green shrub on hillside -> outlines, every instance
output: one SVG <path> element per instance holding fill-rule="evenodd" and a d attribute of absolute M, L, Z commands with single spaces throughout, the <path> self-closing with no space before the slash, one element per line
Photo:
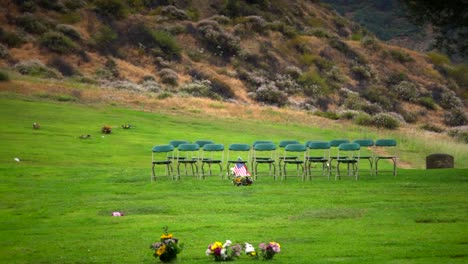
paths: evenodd
<path fill-rule="evenodd" d="M 241 49 L 240 44 L 240 40 L 228 32 L 224 31 L 216 21 L 212 20 L 204 20 L 195 25 L 198 31 L 198 35 L 200 39 L 204 42 L 208 49 L 216 55 L 222 57 L 230 57 L 234 55 L 238 54 Z"/>
<path fill-rule="evenodd" d="M 435 52 L 428 52 L 427 54 L 428 58 L 434 65 L 439 66 L 450 64 L 450 60 L 447 55 Z"/>
<path fill-rule="evenodd" d="M 258 101 L 274 105 L 281 106 L 285 105 L 287 102 L 287 98 L 288 98 L 287 94 L 276 87 L 275 82 L 271 82 L 266 84 L 262 84 L 253 94 L 253 98 Z"/>
<path fill-rule="evenodd" d="M 22 44 L 26 42 L 26 40 L 24 36 L 14 31 L 12 32 L 4 30 L 6 29 L 0 28 L 0 42 L 3 43 L 9 47 L 18 47 L 22 45 Z"/>
<path fill-rule="evenodd" d="M 163 31 L 154 31 L 150 33 L 152 37 L 155 45 L 161 49 L 164 53 L 165 57 L 174 58 L 179 58 L 181 54 L 181 48 L 175 39 L 170 33 Z"/>
<path fill-rule="evenodd" d="M 424 97 L 420 97 L 417 99 L 417 103 L 423 106 L 427 109 L 431 110 L 435 110 L 437 106 L 433 98 L 429 96 L 422 96 Z"/>
<path fill-rule="evenodd" d="M 10 55 L 10 53 L 8 49 L 5 45 L 1 44 L 0 45 L 0 59 L 4 59 L 9 57 Z"/>
<path fill-rule="evenodd" d="M 465 127 L 454 128 L 448 131 L 447 134 L 451 137 L 455 138 L 458 141 L 468 144 L 468 127 L 465 126 Z"/>
<path fill-rule="evenodd" d="M 379 113 L 372 118 L 372 121 L 373 125 L 379 128 L 393 129 L 397 129 L 399 127 L 400 123 L 398 120 L 398 119 L 391 115 L 386 113 Z"/>
<path fill-rule="evenodd" d="M 46 66 L 41 62 L 37 60 L 28 60 L 26 61 L 21 61 L 14 66 L 14 69 L 18 71 L 20 73 L 24 75 L 28 75 L 32 76 L 48 78 L 61 78 L 60 73 L 53 69 L 51 69 Z"/>
<path fill-rule="evenodd" d="M 417 101 L 417 100 L 419 96 L 419 92 L 415 84 L 409 81 L 403 81 L 398 84 L 391 87 L 397 97 L 398 98 L 406 101 L 413 102 Z"/>
<path fill-rule="evenodd" d="M 114 0 L 95 0 L 94 3 L 96 12 L 104 16 L 117 19 L 121 19 L 126 18 L 129 13 L 129 9 L 125 2 L 126 1 Z"/>
<path fill-rule="evenodd" d="M 284 91 L 289 94 L 294 94 L 300 91 L 302 89 L 301 88 L 297 81 L 290 76 L 288 75 L 280 74 L 276 74 L 274 78 L 275 85 L 281 90 Z"/>
<path fill-rule="evenodd" d="M 366 103 L 361 106 L 361 110 L 371 115 L 374 115 L 382 112 L 383 110 L 381 106 L 377 104 L 373 103 Z"/>
<path fill-rule="evenodd" d="M 162 6 L 160 14 L 174 20 L 185 20 L 189 19 L 189 17 L 185 11 L 176 7 L 172 5 L 167 5 L 169 6 Z"/>
<path fill-rule="evenodd" d="M 292 39 L 298 36 L 299 34 L 296 28 L 293 27 L 285 24 L 284 22 L 278 21 L 274 21 L 270 23 L 269 22 L 269 27 L 271 30 L 280 32 L 286 37 L 290 39 Z"/>
<path fill-rule="evenodd" d="M 353 120 L 355 124 L 363 126 L 371 126 L 373 125 L 373 121 L 372 116 L 366 113 L 360 112 L 355 118 L 354 116 L 354 120 Z"/>
<path fill-rule="evenodd" d="M 329 93 L 330 90 L 328 85 L 326 81 L 320 74 L 315 71 L 309 71 L 302 74 L 298 81 L 302 86 L 304 94 L 310 96 L 316 96 L 320 94 L 325 94 Z"/>
<path fill-rule="evenodd" d="M 463 108 L 455 108 L 445 113 L 444 116 L 444 123 L 449 126 L 462 126 L 468 123 L 468 119 L 466 113 L 465 113 Z"/>
<path fill-rule="evenodd" d="M 180 89 L 182 90 L 180 91 L 186 92 L 196 97 L 205 97 L 217 100 L 221 100 L 223 98 L 222 97 L 212 91 L 211 84 L 212 83 L 208 80 L 204 80 L 200 81 L 196 80 L 195 82 L 189 83 L 184 84 Z"/>
<path fill-rule="evenodd" d="M 358 116 L 359 112 L 360 111 L 350 110 L 346 110 L 339 113 L 339 118 L 341 119 L 352 120 L 356 117 Z"/>
<path fill-rule="evenodd" d="M 117 34 L 113 29 L 108 26 L 104 25 L 102 25 L 99 29 L 91 38 L 90 44 L 96 48 L 99 51 L 104 54 L 115 54 L 116 48 L 114 45 L 115 41 L 119 38 Z"/>
<path fill-rule="evenodd" d="M 37 16 L 31 13 L 25 13 L 15 18 L 16 25 L 24 29 L 26 32 L 34 34 L 41 34 L 45 32 L 49 29 L 50 25 L 49 23 L 40 17 Z"/>
<path fill-rule="evenodd" d="M 408 79 L 406 74 L 403 72 L 391 72 L 391 73 L 387 75 L 386 82 L 387 84 L 392 85 L 396 85 L 402 82 L 402 81 L 406 81 Z"/>
<path fill-rule="evenodd" d="M 326 29 L 322 28 L 315 28 L 311 29 L 306 32 L 308 36 L 309 35 L 314 36 L 318 38 L 330 38 L 331 36 L 331 35 Z"/>
<path fill-rule="evenodd" d="M 404 111 L 401 113 L 403 117 L 405 122 L 410 123 L 416 123 L 418 119 L 418 113 L 412 112 L 408 112 Z"/>
<path fill-rule="evenodd" d="M 401 63 L 413 62 L 414 60 L 409 54 L 403 51 L 399 50 L 390 50 L 390 54 L 393 59 Z"/>
<path fill-rule="evenodd" d="M 174 71 L 170 69 L 166 68 L 159 71 L 158 74 L 160 78 L 162 83 L 173 85 L 177 85 L 178 79 L 178 74 Z"/>
<path fill-rule="evenodd" d="M 424 130 L 437 133 L 441 133 L 445 130 L 433 124 L 429 124 L 427 123 L 420 126 L 420 128 Z"/>
<path fill-rule="evenodd" d="M 9 74 L 6 72 L 2 70 L 0 70 L 0 82 L 9 81 L 10 79 Z"/>
<path fill-rule="evenodd" d="M 394 108 L 395 101 L 392 95 L 388 94 L 386 89 L 380 86 L 370 86 L 363 90 L 360 94 L 369 101 L 373 103 L 376 103 L 386 110 L 389 111 L 393 110 Z"/>
<path fill-rule="evenodd" d="M 53 57 L 52 60 L 51 58 L 47 64 L 47 65 L 56 69 L 64 76 L 72 76 L 76 74 L 77 72 L 75 68 L 68 62 L 63 58 L 59 57 Z"/>
<path fill-rule="evenodd" d="M 456 108 L 463 108 L 463 104 L 460 98 L 456 96 L 456 94 L 452 91 L 447 89 L 443 89 L 446 90 L 442 92 L 439 103 L 444 109 L 448 109 L 448 110 Z"/>
<path fill-rule="evenodd" d="M 320 111 L 316 111 L 315 110 L 314 115 L 322 117 L 333 120 L 337 120 L 341 118 L 340 117 L 337 113 L 333 112 Z"/>
<path fill-rule="evenodd" d="M 81 40 L 82 38 L 81 34 L 74 26 L 66 24 L 60 24 L 56 26 L 56 30 L 59 32 L 63 33 L 66 36 L 74 40 Z"/>
<path fill-rule="evenodd" d="M 377 51 L 381 49 L 381 47 L 378 41 L 375 37 L 367 36 L 366 36 L 361 39 L 361 45 L 367 49 L 371 50 L 372 51 Z"/>
<path fill-rule="evenodd" d="M 354 63 L 352 67 L 351 66 L 351 70 L 354 76 L 357 80 L 368 80 L 372 79 L 375 75 L 375 72 L 370 65 L 365 65 L 357 63 Z"/>
<path fill-rule="evenodd" d="M 62 1 L 56 0 L 39 0 L 37 1 L 39 6 L 45 9 L 59 12 L 63 12 L 66 11 L 66 8 Z"/>
<path fill-rule="evenodd" d="M 75 51 L 76 50 L 76 46 L 74 42 L 69 38 L 61 33 L 52 31 L 49 31 L 42 35 L 40 39 L 40 44 L 41 46 L 59 54 L 63 54 Z"/>

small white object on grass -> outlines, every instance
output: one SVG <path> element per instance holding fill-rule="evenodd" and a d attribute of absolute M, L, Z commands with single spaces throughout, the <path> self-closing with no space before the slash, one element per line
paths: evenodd
<path fill-rule="evenodd" d="M 16 157 L 16 158 L 13 159 L 17 162 L 20 162 L 20 159 Z"/>

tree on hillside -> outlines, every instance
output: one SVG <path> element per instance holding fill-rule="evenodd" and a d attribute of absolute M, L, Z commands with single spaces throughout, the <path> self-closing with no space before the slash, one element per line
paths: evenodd
<path fill-rule="evenodd" d="M 434 46 L 444 52 L 450 55 L 457 55 L 466 60 L 468 53 L 468 42 L 466 41 L 468 38 L 468 0 L 453 0 L 449 1 L 429 0 L 398 0 L 405 5 L 404 6 L 407 12 L 408 18 L 415 23 L 423 25 L 424 24 L 430 24 L 432 27 L 436 36 Z"/>

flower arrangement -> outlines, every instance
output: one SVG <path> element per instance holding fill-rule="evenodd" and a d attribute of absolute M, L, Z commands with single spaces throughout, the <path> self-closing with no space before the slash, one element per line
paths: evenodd
<path fill-rule="evenodd" d="M 240 256 L 242 249 L 242 247 L 238 244 L 232 245 L 232 242 L 229 240 L 225 240 L 227 241 L 223 244 L 220 242 L 215 242 L 209 245 L 206 251 L 206 255 L 209 256 L 213 256 L 215 261 L 231 261 Z"/>
<path fill-rule="evenodd" d="M 111 134 L 112 130 L 112 127 L 107 125 L 106 125 L 102 127 L 101 132 L 105 134 Z"/>
<path fill-rule="evenodd" d="M 237 186 L 247 186 L 252 184 L 253 182 L 252 178 L 249 176 L 234 176 L 233 179 L 233 184 Z"/>
<path fill-rule="evenodd" d="M 264 243 L 259 244 L 260 252 L 260 254 L 264 260 L 269 260 L 273 258 L 276 253 L 280 252 L 280 244 L 276 242 L 270 242 L 266 244 Z"/>
<path fill-rule="evenodd" d="M 160 241 L 153 244 L 149 247 L 154 251 L 153 255 L 155 258 L 159 258 L 161 262 L 170 262 L 176 259 L 178 254 L 182 251 L 183 245 L 179 245 L 177 238 L 174 238 L 172 234 L 168 232 L 168 227 L 163 227 L 164 233 L 160 236 Z"/>
<path fill-rule="evenodd" d="M 244 248 L 245 254 L 251 257 L 252 258 L 257 259 L 258 257 L 257 253 L 255 249 L 252 244 L 246 243 L 244 243 Z"/>

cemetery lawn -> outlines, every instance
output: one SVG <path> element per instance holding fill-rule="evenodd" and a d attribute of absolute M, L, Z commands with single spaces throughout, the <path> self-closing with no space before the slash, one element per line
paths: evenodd
<path fill-rule="evenodd" d="M 159 240 L 165 225 L 185 246 L 176 263 L 212 263 L 212 259 L 204 254 L 209 243 L 228 239 L 236 243 L 249 242 L 257 248 L 259 243 L 275 241 L 281 244 L 281 251 L 271 263 L 468 263 L 468 170 L 465 158 L 468 151 L 466 145 L 457 150 L 456 168 L 443 170 L 399 169 L 396 178 L 386 172 L 373 177 L 363 170 L 359 181 L 346 177 L 338 181 L 320 177 L 303 183 L 299 178 L 290 178 L 286 181 L 274 181 L 271 177 L 262 176 L 251 186 L 237 187 L 215 175 L 202 180 L 187 176 L 176 182 L 162 177 L 151 183 L 151 149 L 153 145 L 166 143 L 172 139 L 211 139 L 226 146 L 232 143 L 250 143 L 258 139 L 268 139 L 278 142 L 283 139 L 297 139 L 302 142 L 312 139 L 355 138 L 360 135 L 358 130 L 333 130 L 299 124 L 278 124 L 261 121 L 183 114 L 172 112 L 150 113 L 112 106 L 90 105 L 25 98 L 4 95 L 0 100 L 0 263 L 158 263 L 148 246 Z M 414 144 L 409 147 L 402 144 L 400 153 L 405 159 L 424 156 Z M 105 124 L 113 127 L 112 133 L 104 136 L 100 130 Z M 375 139 L 383 135 L 370 130 L 366 136 Z M 237 262 L 250 263 L 256 262 L 243 255 Z M 111 217 L 113 211 L 125 212 L 123 217 Z M 42 124 L 39 130 L 32 130 L 33 121 Z M 120 129 L 121 124 L 132 124 L 132 129 Z M 399 142 L 411 142 L 411 138 L 398 137 Z M 90 139 L 80 139 L 79 135 L 89 135 Z"/>

